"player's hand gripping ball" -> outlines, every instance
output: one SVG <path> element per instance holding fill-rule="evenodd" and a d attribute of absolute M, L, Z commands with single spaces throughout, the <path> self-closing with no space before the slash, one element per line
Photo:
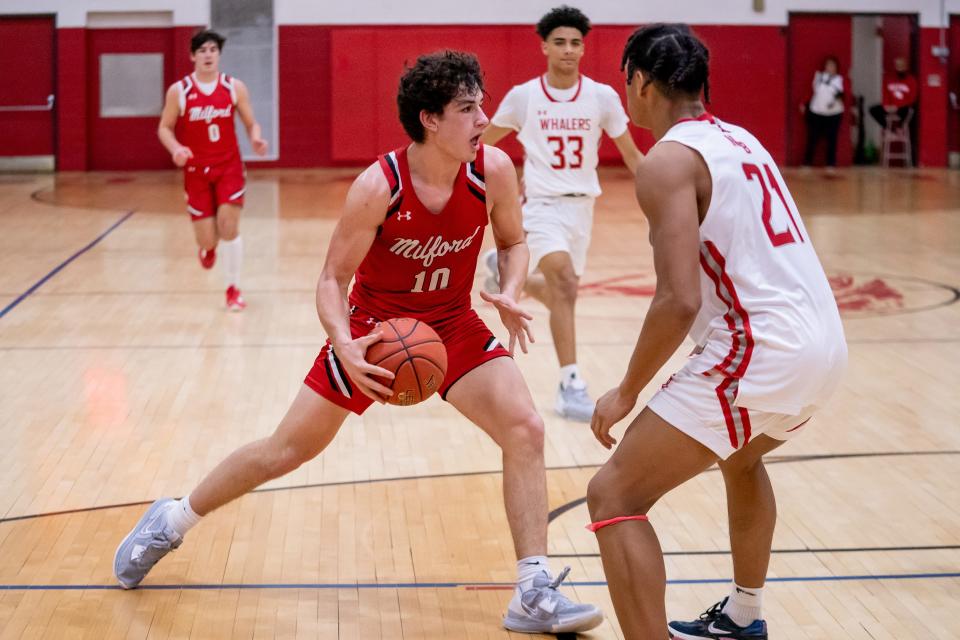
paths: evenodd
<path fill-rule="evenodd" d="M 392 371 L 396 377 L 391 381 L 377 377 L 378 382 L 392 389 L 394 393 L 388 402 L 395 405 L 407 406 L 419 403 L 431 396 L 442 384 L 447 368 L 447 355 L 445 347 L 437 333 L 426 323 L 410 318 L 395 318 L 379 323 L 374 330 L 382 333 L 382 339 L 369 347 L 366 353 L 366 360 L 371 364 Z"/>

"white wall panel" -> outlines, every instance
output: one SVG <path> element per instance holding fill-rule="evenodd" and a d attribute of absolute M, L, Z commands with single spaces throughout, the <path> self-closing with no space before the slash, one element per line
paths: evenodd
<path fill-rule="evenodd" d="M 147 16 L 152 12 L 173 12 L 174 25 L 206 25 L 209 21 L 209 2 L 204 0 L 0 0 L 0 14 L 57 14 L 57 27 L 82 27 L 87 25 L 87 12 L 144 12 Z"/>
<path fill-rule="evenodd" d="M 674 0 L 670 2 L 654 2 L 647 0 L 566 0 L 584 10 L 594 22 L 605 24 L 632 24 L 656 21 L 680 21 L 695 24 L 754 24 L 777 25 L 786 24 L 789 11 L 892 13 L 920 13 L 922 26 L 936 26 L 940 24 L 941 0 L 765 0 L 763 12 L 753 12 L 753 0 Z M 352 0 L 348 2 L 336 2 L 332 0 L 276 0 L 276 18 L 280 24 L 531 24 L 552 7 L 561 4 L 563 0 L 486 0 L 482 3 L 424 0 Z M 960 0 L 946 0 L 947 12 L 960 14 Z"/>
<path fill-rule="evenodd" d="M 597 24 L 632 24 L 655 21 L 682 21 L 694 24 L 786 24 L 789 11 L 877 13 L 920 13 L 921 26 L 930 27 L 941 25 L 941 0 L 765 0 L 763 12 L 753 12 L 753 0 L 675 0 L 665 3 L 646 0 L 572 0 L 571 4 L 579 5 Z M 275 0 L 275 15 L 279 24 L 532 24 L 548 9 L 559 4 L 562 0 L 486 0 L 482 3 L 428 0 L 353 0 L 346 2 L 335 0 Z M 175 25 L 208 24 L 210 17 L 209 2 L 202 0 L 1 0 L 0 14 L 33 13 L 57 13 L 59 27 L 75 27 L 85 25 L 87 11 L 173 11 Z M 946 13 L 960 14 L 960 0 L 944 0 Z"/>

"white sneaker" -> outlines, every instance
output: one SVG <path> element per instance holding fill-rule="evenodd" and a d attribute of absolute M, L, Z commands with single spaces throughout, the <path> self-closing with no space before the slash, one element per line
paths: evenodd
<path fill-rule="evenodd" d="M 493 248 L 483 253 L 481 259 L 488 273 L 487 278 L 485 279 L 483 287 L 486 292 L 493 294 L 497 294 L 501 292 L 499 280 L 499 271 L 497 249 Z"/>
<path fill-rule="evenodd" d="M 595 605 L 574 603 L 557 589 L 569 572 L 571 567 L 566 567 L 555 580 L 545 570 L 533 579 L 533 585 L 522 593 L 519 585 L 515 588 L 515 592 L 503 621 L 503 626 L 510 631 L 529 633 L 570 633 L 583 632 L 596 627 L 603 621 L 603 614 Z"/>
<path fill-rule="evenodd" d="M 561 416 L 572 421 L 585 422 L 591 421 L 595 408 L 595 402 L 588 396 L 586 385 L 580 382 L 565 386 L 561 383 L 558 388 L 555 406 L 556 412 Z"/>
<path fill-rule="evenodd" d="M 124 589 L 135 589 L 157 562 L 166 555 L 180 546 L 183 538 L 167 524 L 166 512 L 176 502 L 168 497 L 155 501 L 117 548 L 114 563 L 114 575 Z"/>

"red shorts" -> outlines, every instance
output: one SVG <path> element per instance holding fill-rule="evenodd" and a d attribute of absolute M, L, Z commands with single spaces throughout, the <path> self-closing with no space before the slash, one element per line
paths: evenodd
<path fill-rule="evenodd" d="M 220 163 L 207 166 L 197 165 L 187 165 L 184 170 L 185 195 L 187 203 L 187 209 L 193 221 L 215 216 L 218 208 L 221 204 L 243 205 L 245 189 L 245 176 L 243 163 L 238 155 L 233 159 Z"/>
<path fill-rule="evenodd" d="M 449 320 L 430 326 L 438 333 L 447 351 L 448 368 L 439 390 L 441 397 L 445 399 L 447 392 L 460 378 L 483 363 L 496 358 L 510 355 L 508 350 L 502 346 L 472 308 Z M 338 405 L 360 415 L 372 404 L 373 400 L 357 389 L 344 370 L 328 339 L 303 382 L 320 395 Z M 355 309 L 350 318 L 351 335 L 355 338 L 368 334 L 380 319 L 374 318 L 362 310 Z"/>

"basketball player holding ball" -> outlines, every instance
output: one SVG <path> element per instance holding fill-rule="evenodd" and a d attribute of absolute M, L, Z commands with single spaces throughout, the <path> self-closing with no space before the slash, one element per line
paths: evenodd
<path fill-rule="evenodd" d="M 286 416 L 272 435 L 238 449 L 217 466 L 186 498 L 156 500 L 121 543 L 115 557 L 114 573 L 124 589 L 137 587 L 157 561 L 180 545 L 185 534 L 206 514 L 318 456 L 332 440 L 350 412 L 361 414 L 374 402 L 387 402 L 392 392 L 383 382 L 395 378 L 389 370 L 367 363 L 366 351 L 383 337 L 378 323 L 405 316 L 430 325 L 443 341 L 448 361 L 438 393 L 489 435 L 502 449 L 505 506 L 518 560 L 518 580 L 503 625 L 519 632 L 577 632 L 596 627 L 604 616 L 595 606 L 571 602 L 558 588 L 567 571 L 555 579 L 547 566 L 547 499 L 543 447 L 543 424 L 512 355 L 517 342 L 525 353 L 530 317 L 515 302 L 524 284 L 529 256 L 521 223 L 516 172 L 506 153 L 480 143 L 480 136 L 489 122 L 481 107 L 483 77 L 475 56 L 448 50 L 421 57 L 401 78 L 398 96 L 399 117 L 412 143 L 382 156 L 356 179 L 347 195 L 342 216 L 331 238 L 316 297 L 318 315 L 329 337 Z M 501 293 L 481 293 L 483 299 L 496 307 L 509 336 L 509 350 L 501 345 L 472 308 L 470 296 L 484 229 L 490 222 L 499 253 Z M 347 287 L 353 277 L 356 282 L 348 297 Z"/>

